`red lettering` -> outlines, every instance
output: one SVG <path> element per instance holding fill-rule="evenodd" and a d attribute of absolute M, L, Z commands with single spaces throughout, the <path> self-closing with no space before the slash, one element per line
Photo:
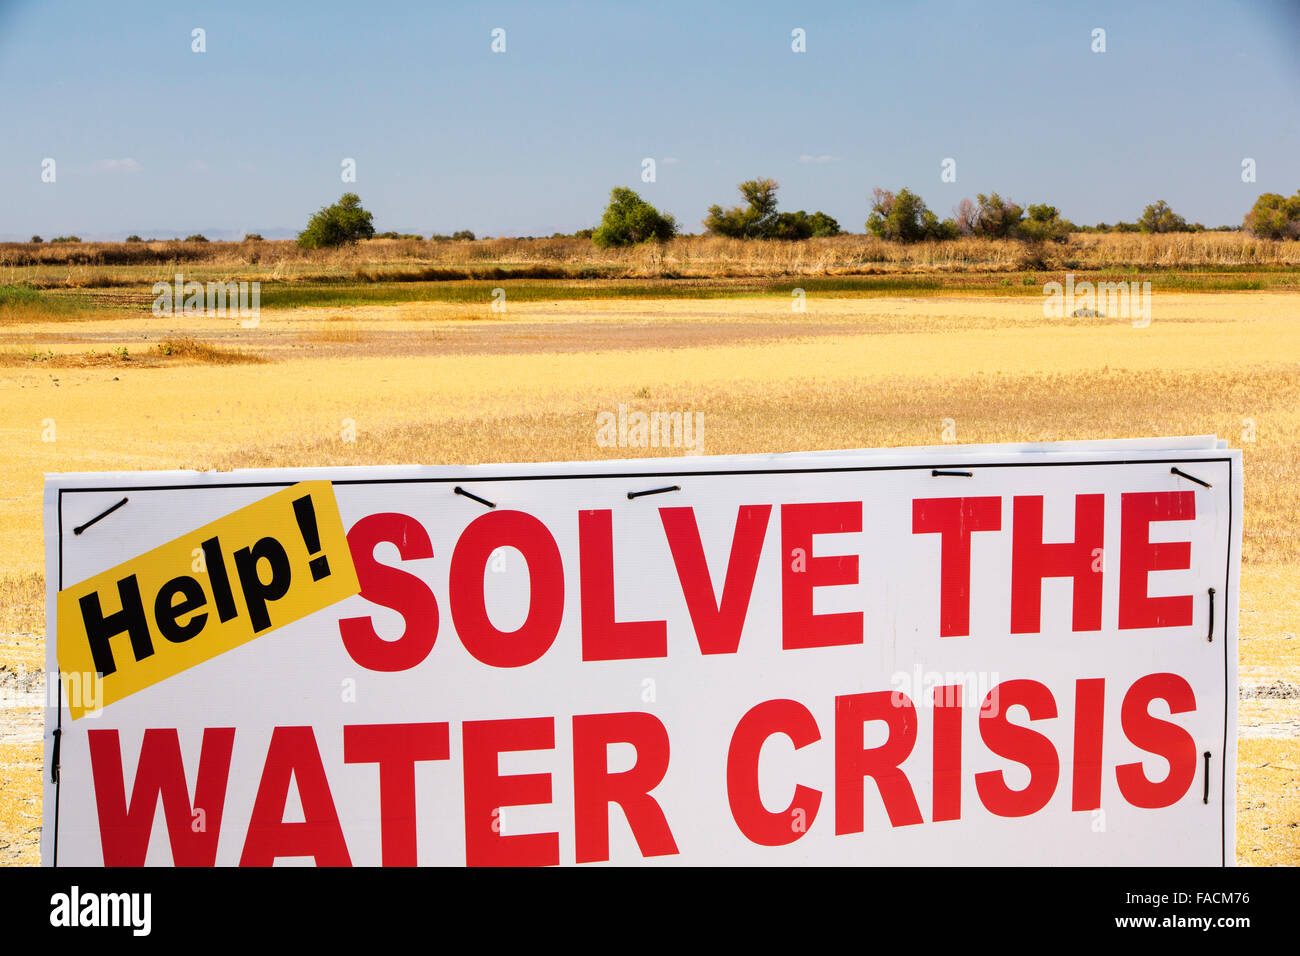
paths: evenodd
<path fill-rule="evenodd" d="M 976 789 L 985 807 L 996 815 L 1006 817 L 1026 816 L 1039 811 L 1051 800 L 1059 777 L 1059 760 L 1051 739 L 1030 729 L 1010 722 L 1007 716 L 1010 707 L 1023 706 L 1031 721 L 1055 718 L 1057 713 L 1056 703 L 1049 689 L 1037 681 L 1020 679 L 1002 682 L 992 690 L 984 702 L 979 720 L 980 734 L 987 747 L 999 756 L 1025 765 L 1030 771 L 1030 781 L 1021 791 L 1014 790 L 1006 785 L 1003 771 L 988 771 L 975 774 Z"/>
<path fill-rule="evenodd" d="M 144 733 L 130 802 L 127 806 L 118 730 L 89 730 L 87 734 L 103 855 L 105 866 L 144 866 L 158 801 L 162 801 L 173 861 L 176 866 L 214 866 L 234 738 L 235 728 L 209 728 L 204 730 L 193 806 L 191 802 L 181 755 L 177 729 L 147 729 Z"/>
<path fill-rule="evenodd" d="M 444 760 L 449 758 L 449 728 L 447 723 L 414 723 L 408 724 L 348 725 L 343 727 L 344 763 L 377 763 L 379 767 L 382 862 L 384 866 L 417 866 L 417 848 L 415 766 L 416 761 Z"/>
<path fill-rule="evenodd" d="M 351 866 L 351 861 L 312 728 L 308 726 L 275 727 L 270 743 L 239 866 L 271 866 L 278 857 L 314 857 L 317 866 Z M 304 817 L 304 822 L 286 823 L 283 818 L 291 781 L 296 783 Z"/>
<path fill-rule="evenodd" d="M 717 600 L 707 564 L 693 508 L 687 507 L 660 508 L 660 515 L 699 645 L 703 654 L 736 653 L 749 605 L 772 505 L 748 505 L 739 507 L 721 599 Z"/>
<path fill-rule="evenodd" d="M 1043 496 L 1015 496 L 1013 527 L 1011 633 L 1039 633 L 1041 625 L 1042 580 L 1049 577 L 1071 577 L 1073 581 L 1072 631 L 1093 631 L 1101 629 L 1103 574 L 1093 570 L 1103 547 L 1104 494 L 1083 494 L 1075 496 L 1075 535 L 1073 543 L 1043 543 Z"/>
<path fill-rule="evenodd" d="M 1178 570 L 1190 568 L 1190 541 L 1151 543 L 1149 539 L 1149 524 L 1155 521 L 1191 520 L 1195 518 L 1195 493 L 1190 491 L 1177 492 L 1126 493 L 1121 496 L 1122 530 L 1118 625 L 1122 629 L 1187 626 L 1193 622 L 1193 600 L 1190 595 L 1157 597 L 1148 597 L 1148 573 L 1155 570 Z"/>
<path fill-rule="evenodd" d="M 374 548 L 383 541 L 395 544 L 403 561 L 433 557 L 432 545 L 424 527 L 412 517 L 395 513 L 382 513 L 361 518 L 348 533 L 348 540 L 363 598 L 399 612 L 405 620 L 405 629 L 400 639 L 389 641 L 378 636 L 369 616 L 340 619 L 339 626 L 343 644 L 356 663 L 370 670 L 391 672 L 409 669 L 421 663 L 432 649 L 437 636 L 439 617 L 436 601 L 431 590 L 419 577 L 378 562 L 374 556 Z"/>
<path fill-rule="evenodd" d="M 970 587 L 971 533 L 979 531 L 997 531 L 1001 529 L 1001 498 L 989 497 L 917 499 L 913 501 L 913 533 L 940 533 L 941 559 L 940 637 L 967 636 L 970 632 Z"/>
<path fill-rule="evenodd" d="M 1092 810 L 1101 807 L 1102 759 L 1104 719 L 1105 683 L 1103 678 L 1076 680 L 1075 721 L 1074 734 L 1072 811 Z"/>
<path fill-rule="evenodd" d="M 669 738 L 664 726 L 655 716 L 645 713 L 616 713 L 573 717 L 574 790 L 576 862 L 609 861 L 609 804 L 616 803 L 621 807 L 642 855 L 646 857 L 678 854 L 678 849 L 661 806 L 650 793 L 663 780 L 669 765 Z M 632 769 L 618 773 L 609 773 L 607 760 L 608 746 L 617 743 L 626 743 L 635 747 L 636 757 Z"/>
<path fill-rule="evenodd" d="M 862 502 L 835 502 L 830 503 L 791 504 L 781 505 L 783 648 L 792 649 L 858 644 L 863 642 L 863 612 L 845 612 L 819 615 L 813 613 L 814 588 L 856 584 L 858 580 L 858 555 L 813 556 L 813 537 L 819 534 L 860 532 L 862 528 Z"/>
<path fill-rule="evenodd" d="M 551 776 L 545 773 L 502 776 L 499 771 L 498 755 L 503 752 L 553 749 L 554 745 L 554 719 L 549 717 L 468 721 L 463 724 L 463 748 L 466 863 L 472 866 L 558 865 L 559 859 L 559 838 L 556 832 L 510 835 L 500 834 L 502 807 L 551 803 L 552 795 Z"/>
<path fill-rule="evenodd" d="M 449 580 L 450 608 L 456 632 L 467 650 L 479 661 L 495 667 L 519 667 L 536 661 L 550 648 L 561 626 L 564 603 L 564 575 L 559 548 L 546 526 L 534 516 L 518 511 L 492 511 L 474 520 L 463 532 L 453 551 Z M 523 624 L 514 632 L 502 632 L 493 625 L 487 612 L 484 594 L 484 571 L 490 555 L 499 547 L 513 547 L 523 554 L 529 573 L 529 611 Z"/>
<path fill-rule="evenodd" d="M 923 819 L 910 784 L 899 765 L 909 756 L 915 744 L 918 723 L 914 705 L 910 698 L 900 692 L 881 691 L 870 693 L 836 697 L 835 732 L 835 752 L 836 834 L 858 833 L 864 830 L 864 780 L 868 775 L 875 780 L 893 827 L 922 823 Z M 889 729 L 886 742 L 876 748 L 863 749 L 864 727 L 868 721 L 885 721 Z"/>
<path fill-rule="evenodd" d="M 727 790 L 732 815 L 742 833 L 753 843 L 763 846 L 783 846 L 798 840 L 815 820 L 822 798 L 822 792 L 799 784 L 795 787 L 793 799 L 785 810 L 773 813 L 767 810 L 760 798 L 758 765 L 761 750 L 768 738 L 778 733 L 786 735 L 798 750 L 819 740 L 821 735 L 813 715 L 801 704 L 792 700 L 767 700 L 752 708 L 742 717 L 733 734 L 728 753 L 727 770 Z"/>
<path fill-rule="evenodd" d="M 933 687 L 934 725 L 932 818 L 935 822 L 960 819 L 962 788 L 961 769 L 962 765 L 961 738 L 963 698 L 963 685 L 955 685 Z"/>
<path fill-rule="evenodd" d="M 1126 737 L 1140 749 L 1164 758 L 1170 766 L 1164 781 L 1152 781 L 1146 775 L 1141 761 L 1121 765 L 1116 768 L 1117 781 L 1124 798 L 1135 807 L 1154 809 L 1170 806 L 1182 798 L 1194 781 L 1197 768 L 1196 744 L 1191 735 L 1179 725 L 1149 715 L 1150 701 L 1161 699 L 1167 702 L 1172 715 L 1196 710 L 1194 691 L 1185 679 L 1172 673 L 1157 673 L 1144 676 L 1134 683 L 1125 696 L 1121 710 L 1121 725 Z"/>
<path fill-rule="evenodd" d="M 582 655 L 584 661 L 656 658 L 667 656 L 666 622 L 662 620 L 651 621 L 617 622 L 615 615 L 615 605 L 612 530 L 612 518 L 610 510 L 584 510 L 579 512 Z"/>

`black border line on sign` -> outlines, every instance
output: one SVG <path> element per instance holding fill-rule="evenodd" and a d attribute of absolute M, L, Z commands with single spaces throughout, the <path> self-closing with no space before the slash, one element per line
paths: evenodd
<path fill-rule="evenodd" d="M 58 866 L 59 800 L 61 793 L 61 768 L 54 778 L 56 791 L 55 798 L 55 812 L 53 842 L 53 868 Z M 62 494 L 60 490 L 57 505 L 59 536 L 58 553 L 59 551 L 58 590 L 63 591 L 63 523 Z M 57 668 L 57 593 L 55 606 L 56 614 L 56 671 L 55 678 L 58 684 L 57 697 L 57 708 L 56 739 L 61 745 L 62 691 L 62 677 L 61 670 Z M 51 764 L 55 755 L 55 748 L 51 745 Z M 51 678 L 47 671 L 46 682 Z M 48 685 L 45 692 L 48 700 Z M 50 767 L 52 774 L 55 768 Z"/>
<path fill-rule="evenodd" d="M 1227 734 L 1229 706 L 1238 706 L 1238 701 L 1230 698 L 1229 694 L 1228 677 L 1229 669 L 1227 632 L 1228 614 L 1228 607 L 1231 600 L 1229 587 L 1232 567 L 1233 531 L 1233 469 L 1229 459 L 1229 490 L 1227 550 L 1228 558 L 1225 569 L 1225 595 L 1223 611 L 1225 617 L 1224 634 L 1224 705 L 1223 758 L 1221 762 L 1221 816 L 1223 820 L 1222 828 L 1226 830 L 1226 756 L 1228 745 Z M 1221 865 L 1226 868 L 1226 832 L 1222 839 Z M 1237 636 L 1234 628 L 1234 644 Z M 1232 744 L 1236 748 L 1236 739 Z"/>
<path fill-rule="evenodd" d="M 1226 868 L 1226 773 L 1228 709 L 1234 703 L 1229 699 L 1228 673 L 1227 609 L 1231 600 L 1230 587 L 1233 551 L 1233 515 L 1234 493 L 1232 457 L 1184 457 L 1180 458 L 1124 459 L 1108 461 L 1028 461 L 982 463 L 840 466 L 830 467 L 735 469 L 680 471 L 608 472 L 569 474 L 500 475 L 495 476 L 315 479 L 301 478 L 286 481 L 208 482 L 161 485 L 71 487 L 58 489 L 59 557 L 59 590 L 63 590 L 63 495 L 81 493 L 204 490 L 222 488 L 288 487 L 305 480 L 330 480 L 332 485 L 422 484 L 497 481 L 528 481 L 647 478 L 652 477 L 692 477 L 870 472 L 961 468 L 979 469 L 1029 467 L 1077 467 L 1183 463 L 1188 462 L 1226 463 L 1229 467 L 1228 498 L 1228 525 L 1224 587 L 1224 698 L 1223 746 L 1220 757 L 1221 794 L 1220 822 L 1221 866 Z M 62 773 L 56 783 L 53 858 L 52 866 L 58 867 L 59 796 L 62 782 Z M 61 731 L 62 701 L 62 682 L 59 678 L 58 727 Z M 329 468 L 303 470 L 325 471 Z"/>

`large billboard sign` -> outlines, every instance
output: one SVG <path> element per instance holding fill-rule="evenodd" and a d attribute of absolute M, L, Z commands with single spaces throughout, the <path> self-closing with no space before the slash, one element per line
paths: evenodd
<path fill-rule="evenodd" d="M 52 865 L 483 864 L 1228 864 L 1234 857 L 1236 618 L 1241 519 L 1241 455 L 1210 438 L 966 447 L 526 465 L 55 475 L 46 480 L 48 667 L 60 675 L 48 712 L 43 860 Z"/>

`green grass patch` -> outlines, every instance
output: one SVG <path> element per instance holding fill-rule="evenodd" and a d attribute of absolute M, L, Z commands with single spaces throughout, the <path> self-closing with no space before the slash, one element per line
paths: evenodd
<path fill-rule="evenodd" d="M 76 297 L 64 295 L 52 295 L 29 287 L 16 285 L 0 285 L 0 324 L 15 324 L 32 322 L 55 321 L 83 316 L 86 305 Z"/>

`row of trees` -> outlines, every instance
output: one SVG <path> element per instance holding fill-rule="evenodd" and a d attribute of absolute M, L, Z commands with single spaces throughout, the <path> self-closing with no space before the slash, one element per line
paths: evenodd
<path fill-rule="evenodd" d="M 392 232 L 376 233 L 373 223 L 373 215 L 362 207 L 360 197 L 354 193 L 345 193 L 337 203 L 320 209 L 310 219 L 307 226 L 297 237 L 298 245 L 305 248 L 316 248 L 329 247 L 371 238 L 417 240 L 424 240 L 421 235 Z M 429 240 L 472 241 L 477 237 L 471 230 L 459 230 L 450 235 L 432 234 Z"/>
<path fill-rule="evenodd" d="M 1045 204 L 1031 205 L 1026 209 L 996 193 L 978 194 L 976 200 L 964 199 L 955 207 L 953 216 L 940 221 L 918 195 L 905 188 L 896 193 L 876 188 L 873 192 L 866 228 L 870 234 L 890 240 L 905 242 L 952 239 L 967 236 L 996 239 L 1012 239 L 1065 242 L 1076 227 L 1060 215 L 1056 207 Z"/>
<path fill-rule="evenodd" d="M 865 230 L 876 237 L 904 243 L 973 237 L 1063 243 L 1076 231 L 1127 231 L 1147 233 L 1198 232 L 1206 228 L 1198 222 L 1190 224 L 1163 200 L 1147 205 L 1136 222 L 1082 228 L 1062 217 L 1056 207 L 1046 204 L 1020 205 L 994 192 L 963 200 L 954 208 L 952 216 L 941 220 L 918 195 L 905 187 L 896 193 L 876 187 L 872 194 Z M 780 185 L 773 179 L 757 179 L 738 184 L 743 203 L 733 207 L 711 206 L 703 224 L 710 234 L 743 239 L 795 240 L 842 234 L 837 220 L 823 212 L 779 212 L 776 195 Z M 661 212 L 628 187 L 614 187 L 598 227 L 575 234 L 603 248 L 667 241 L 680 233 L 674 216 Z M 309 248 L 333 246 L 376 237 L 371 213 L 363 209 L 356 193 L 345 193 L 338 203 L 318 210 L 298 238 L 299 245 Z M 1244 228 L 1256 236 L 1273 239 L 1300 239 L 1300 189 L 1292 198 L 1270 193 L 1261 195 L 1245 218 Z M 431 239 L 474 240 L 474 233 L 464 229 L 449 236 L 435 235 Z M 422 238 L 398 233 L 380 233 L 379 238 Z"/>
<path fill-rule="evenodd" d="M 875 236 L 904 243 L 974 237 L 1062 243 L 1075 231 L 1106 231 L 1160 233 L 1205 231 L 1200 223 L 1189 224 L 1163 200 L 1147 205 L 1136 222 L 1082 228 L 1061 217 L 1057 208 L 1045 203 L 1023 207 L 995 192 L 963 200 L 953 209 L 953 216 L 940 220 L 918 195 L 905 187 L 896 193 L 876 187 L 872 194 L 866 231 Z M 778 183 L 770 178 L 739 183 L 743 204 L 728 208 L 712 205 L 702 223 L 711 234 L 742 239 L 796 240 L 842 234 L 837 220 L 823 212 L 780 212 L 777 207 Z M 615 186 L 598 227 L 573 234 L 578 238 L 589 238 L 600 248 L 666 241 L 679 234 L 676 218 L 659 211 L 629 188 Z M 296 241 L 304 248 L 330 247 L 372 238 L 423 239 L 419 235 L 391 232 L 375 233 L 372 214 L 364 209 L 357 193 L 345 193 L 336 204 L 318 209 Z M 1291 198 L 1270 192 L 1260 196 L 1244 220 L 1243 229 L 1258 237 L 1272 239 L 1300 239 L 1300 190 Z M 434 234 L 430 240 L 475 240 L 473 231 L 461 230 L 449 235 Z M 50 242 L 80 242 L 79 236 L 59 236 Z M 186 242 L 207 242 L 205 236 L 189 235 Z M 143 242 L 139 236 L 131 235 L 126 242 Z M 260 240 L 262 236 L 248 233 L 247 240 Z M 41 236 L 32 236 L 31 243 L 43 243 Z"/>
<path fill-rule="evenodd" d="M 711 206 L 703 223 L 710 233 L 735 238 L 792 240 L 839 235 L 841 230 L 835 219 L 820 210 L 809 215 L 804 209 L 793 212 L 778 212 L 776 195 L 779 185 L 774 179 L 749 180 L 738 185 L 744 204 L 725 209 L 718 205 Z M 660 212 L 627 187 L 614 187 L 600 223 L 591 236 L 593 242 L 601 248 L 632 245 L 647 241 L 665 241 L 679 234 L 675 217 Z"/>
<path fill-rule="evenodd" d="M 1056 206 L 1032 203 L 1025 208 L 995 192 L 961 200 L 950 217 L 941 220 L 918 195 L 905 187 L 896 193 L 876 187 L 872 194 L 866 230 L 871 235 L 903 243 L 966 237 L 1064 243 L 1076 231 L 1111 231 L 1155 234 L 1205 231 L 1205 225 L 1187 222 L 1163 200 L 1147 205 L 1134 223 L 1080 227 L 1061 216 Z M 709 233 L 733 238 L 794 240 L 841 234 L 839 223 L 825 212 L 778 212 L 776 194 L 779 184 L 770 179 L 744 181 L 738 187 L 745 204 L 726 209 L 713 204 L 702 223 Z M 678 233 L 675 218 L 661 213 L 628 188 L 614 188 L 610 203 L 592 239 L 600 246 L 619 246 L 670 239 Z M 1273 239 L 1300 238 L 1300 190 L 1291 198 L 1269 193 L 1260 196 L 1242 226 L 1253 235 Z"/>

